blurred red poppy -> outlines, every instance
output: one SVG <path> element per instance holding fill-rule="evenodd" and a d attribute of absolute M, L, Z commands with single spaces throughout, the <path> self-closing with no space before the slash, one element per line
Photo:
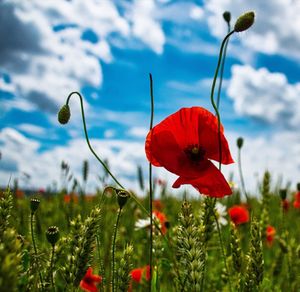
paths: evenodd
<path fill-rule="evenodd" d="M 235 225 L 238 225 L 246 223 L 249 221 L 249 213 L 246 207 L 245 207 L 241 205 L 235 205 L 228 210 L 228 213 L 231 219 Z"/>
<path fill-rule="evenodd" d="M 140 283 L 142 278 L 143 270 L 143 268 L 135 268 L 137 269 L 133 269 L 130 273 L 132 280 L 138 283 Z"/>
<path fill-rule="evenodd" d="M 80 288 L 85 291 L 92 292 L 97 292 L 98 290 L 95 283 L 99 283 L 102 281 L 102 277 L 98 275 L 93 275 L 92 272 L 93 272 L 92 267 L 89 267 L 83 279 L 81 280 L 80 284 Z"/>
<path fill-rule="evenodd" d="M 191 108 L 183 108 L 168 117 L 153 128 L 147 135 L 145 146 L 146 156 L 152 165 L 164 168 L 180 177 L 174 182 L 173 187 L 177 188 L 184 184 L 190 184 L 197 189 L 200 193 L 213 197 L 223 197 L 232 193 L 231 189 L 221 172 L 219 171 L 210 160 L 220 161 L 219 151 L 218 128 L 217 118 L 211 113 L 205 109 L 200 107 L 193 107 Z M 221 125 L 221 137 L 222 155 L 221 164 L 227 164 L 233 163 L 228 144 L 223 132 L 223 128 Z"/>
<path fill-rule="evenodd" d="M 154 218 L 157 218 L 159 220 L 161 232 L 164 234 L 167 232 L 167 228 L 166 223 L 168 222 L 167 219 L 166 215 L 164 213 L 157 211 L 159 210 L 154 210 L 153 212 Z"/>
<path fill-rule="evenodd" d="M 294 208 L 300 209 L 300 191 L 296 193 L 295 196 L 295 201 L 293 203 Z"/>
<path fill-rule="evenodd" d="M 268 246 L 271 246 L 273 243 L 276 232 L 276 230 L 273 226 L 269 225 L 268 225 L 266 229 L 266 238 Z"/>

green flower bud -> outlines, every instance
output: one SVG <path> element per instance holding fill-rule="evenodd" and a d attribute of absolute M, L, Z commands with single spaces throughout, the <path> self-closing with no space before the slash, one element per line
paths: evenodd
<path fill-rule="evenodd" d="M 237 32 L 241 32 L 246 30 L 252 26 L 254 22 L 255 18 L 255 13 L 252 11 L 248 12 L 247 12 L 239 17 L 236 22 L 234 27 L 234 31 Z"/>
<path fill-rule="evenodd" d="M 127 201 L 130 196 L 128 192 L 124 190 L 120 189 L 116 189 L 117 199 L 120 209 L 122 209 L 125 205 Z"/>
<path fill-rule="evenodd" d="M 40 203 L 40 200 L 36 198 L 32 198 L 30 201 L 30 203 L 31 213 L 34 214 L 38 208 Z"/>
<path fill-rule="evenodd" d="M 300 191 L 300 183 L 297 183 L 297 190 Z"/>
<path fill-rule="evenodd" d="M 285 200 L 287 196 L 287 189 L 280 189 L 279 192 L 279 194 L 282 200 Z"/>
<path fill-rule="evenodd" d="M 231 13 L 229 11 L 225 11 L 223 14 L 223 16 L 224 20 L 228 23 L 230 23 L 231 19 Z"/>
<path fill-rule="evenodd" d="M 59 239 L 59 231 L 58 227 L 54 226 L 50 226 L 46 232 L 46 237 L 49 243 L 53 246 L 54 246 Z"/>
<path fill-rule="evenodd" d="M 242 148 L 243 144 L 244 141 L 242 137 L 239 137 L 237 140 L 237 146 L 240 150 Z"/>
<path fill-rule="evenodd" d="M 58 113 L 58 119 L 59 123 L 64 124 L 68 123 L 69 120 L 71 115 L 69 105 L 65 104 L 66 105 L 63 105 Z"/>

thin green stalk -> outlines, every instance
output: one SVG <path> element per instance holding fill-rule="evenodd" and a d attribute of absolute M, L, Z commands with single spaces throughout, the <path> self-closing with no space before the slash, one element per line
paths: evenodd
<path fill-rule="evenodd" d="M 218 233 L 220 244 L 222 256 L 223 258 L 224 264 L 228 278 L 229 288 L 230 291 L 232 291 L 230 277 L 229 271 L 227 263 L 226 256 L 224 250 L 224 245 L 220 229 L 220 224 L 219 226 L 218 218 L 217 218 L 215 210 L 214 209 L 213 215 L 214 213 L 214 217 L 216 224 Z M 216 198 L 215 201 L 216 203 Z"/>
<path fill-rule="evenodd" d="M 214 92 L 217 78 L 220 67 L 221 62 L 222 58 L 223 50 L 227 40 L 234 32 L 235 31 L 232 31 L 226 35 L 222 42 L 219 54 L 219 57 L 217 66 L 214 77 L 211 90 L 211 94 L 210 99 L 211 99 L 211 103 L 214 109 L 217 116 L 218 122 L 218 130 L 219 150 L 219 170 L 221 170 L 222 151 L 221 138 L 221 131 L 220 129 L 221 125 L 220 118 L 220 114 L 218 109 L 215 103 L 214 98 Z"/>
<path fill-rule="evenodd" d="M 217 109 L 219 109 L 220 99 L 221 92 L 223 80 L 223 76 L 225 64 L 227 49 L 229 41 L 229 39 L 227 39 L 227 40 L 224 47 L 224 53 L 222 59 L 221 67 L 220 72 L 220 78 L 218 90 L 217 99 Z M 229 33 L 231 28 L 230 27 L 230 23 L 228 23 L 228 33 Z"/>
<path fill-rule="evenodd" d="M 220 67 L 223 54 L 224 47 L 232 34 L 234 33 L 234 29 L 226 35 L 222 42 L 220 49 L 218 61 L 212 85 L 210 100 L 211 98 L 211 103 L 214 109 L 217 116 L 218 122 L 218 134 L 219 154 L 219 170 L 221 171 L 222 154 L 221 135 L 221 121 L 220 114 L 218 108 L 215 103 L 214 98 L 214 93 L 216 82 Z M 229 277 L 229 273 L 228 269 L 225 255 L 224 251 L 224 247 L 222 237 L 219 226 L 214 210 L 213 209 L 215 219 L 217 226 L 220 243 L 224 262 L 227 274 Z M 229 286 L 231 292 L 231 284 L 229 279 Z M 212 208 L 215 208 L 214 207 L 216 200 L 215 198 L 214 203 Z"/>
<path fill-rule="evenodd" d="M 54 281 L 53 276 L 53 266 L 54 262 L 55 250 L 55 245 L 52 245 L 52 250 L 50 264 L 50 273 L 51 283 L 53 291 L 55 291 Z"/>
<path fill-rule="evenodd" d="M 238 165 L 240 177 L 241 184 L 243 192 L 246 198 L 247 202 L 249 202 L 249 198 L 247 193 L 246 191 L 243 175 L 242 171 L 241 152 L 241 148 L 238 148 Z"/>
<path fill-rule="evenodd" d="M 153 197 L 153 192 L 152 185 L 153 187 L 152 180 L 152 165 L 149 161 L 149 208 L 151 216 L 150 217 L 150 252 L 149 256 L 150 272 L 149 291 L 151 292 L 152 284 L 152 271 L 153 265 L 152 267 L 153 261 L 153 215 L 152 217 L 153 209 L 152 205 Z M 150 80 L 150 86 L 151 106 L 150 129 L 151 132 L 153 126 L 154 110 L 154 102 L 153 87 L 153 83 L 152 74 L 151 73 L 149 74 Z"/>
<path fill-rule="evenodd" d="M 34 234 L 33 223 L 34 213 L 31 213 L 31 231 L 32 241 L 34 249 L 35 259 L 37 264 L 39 265 L 38 260 L 38 256 L 36 244 Z M 43 282 L 42 276 L 39 268 L 38 266 L 39 272 L 39 277 L 41 285 L 42 291 L 44 287 Z"/>
<path fill-rule="evenodd" d="M 112 291 L 114 292 L 115 290 L 115 247 L 116 243 L 117 231 L 121 214 L 122 209 L 120 207 L 118 213 L 116 223 L 114 227 L 113 241 L 112 246 Z"/>

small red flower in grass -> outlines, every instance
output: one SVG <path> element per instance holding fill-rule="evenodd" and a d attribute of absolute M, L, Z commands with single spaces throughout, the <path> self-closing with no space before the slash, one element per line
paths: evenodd
<path fill-rule="evenodd" d="M 246 223 L 249 221 L 249 213 L 246 207 L 245 207 L 241 205 L 235 205 L 228 210 L 228 213 L 231 219 L 235 225 L 238 225 Z"/>
<path fill-rule="evenodd" d="M 160 224 L 160 228 L 163 234 L 165 234 L 167 232 L 167 228 L 166 223 L 168 222 L 167 219 L 166 215 L 163 213 L 156 210 L 153 211 L 154 218 L 157 218 Z"/>
<path fill-rule="evenodd" d="M 164 168 L 180 177 L 174 182 L 173 187 L 177 188 L 184 184 L 190 184 L 197 189 L 200 193 L 213 197 L 223 197 L 232 193 L 231 189 L 221 172 L 218 170 L 210 160 L 220 161 L 219 151 L 218 128 L 217 118 L 211 113 L 205 109 L 200 107 L 193 107 L 191 108 L 183 108 L 171 115 L 154 127 L 147 135 L 145 146 L 146 156 L 152 165 Z M 222 125 L 220 134 L 222 150 L 222 155 L 221 164 L 227 164 L 233 163 L 228 144 L 223 132 Z"/>
<path fill-rule="evenodd" d="M 273 243 L 276 232 L 276 230 L 273 226 L 269 225 L 268 227 L 267 225 L 266 232 L 266 238 L 268 246 L 271 246 Z"/>
<path fill-rule="evenodd" d="M 98 290 L 96 286 L 96 283 L 100 283 L 102 281 L 102 277 L 98 275 L 93 275 L 92 272 L 93 272 L 92 267 L 89 267 L 84 277 L 81 281 L 80 284 L 80 288 L 85 291 L 92 292 L 98 292 Z"/>
<path fill-rule="evenodd" d="M 138 283 L 140 283 L 142 278 L 143 270 L 143 268 L 135 268 L 137 269 L 133 269 L 130 273 L 132 280 Z"/>
<path fill-rule="evenodd" d="M 300 191 L 296 193 L 295 196 L 295 201 L 293 203 L 294 208 L 299 209 L 300 209 Z"/>

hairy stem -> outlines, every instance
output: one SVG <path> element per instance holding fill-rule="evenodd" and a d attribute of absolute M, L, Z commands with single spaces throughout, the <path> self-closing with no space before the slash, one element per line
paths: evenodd
<path fill-rule="evenodd" d="M 44 284 L 43 286 L 43 281 L 40 269 L 39 268 L 38 256 L 36 244 L 34 234 L 33 222 L 34 220 L 34 213 L 31 213 L 31 222 L 30 227 L 31 225 L 31 231 L 32 241 L 34 249 L 35 259 L 38 266 L 39 272 L 39 277 L 42 290 L 43 290 Z"/>
<path fill-rule="evenodd" d="M 149 211 L 151 215 L 150 218 L 150 252 L 149 256 L 150 272 L 149 291 L 151 291 L 152 281 L 152 271 L 153 265 L 152 267 L 153 261 L 153 215 L 152 217 L 153 209 L 152 203 L 153 199 L 153 195 L 152 174 L 152 165 L 149 161 Z M 153 86 L 153 82 L 152 75 L 151 73 L 149 74 L 150 80 L 150 86 L 151 106 L 151 111 L 150 126 L 150 130 L 151 132 L 153 126 L 154 108 L 154 103 Z"/>
<path fill-rule="evenodd" d="M 223 77 L 224 70 L 226 57 L 227 49 L 229 41 L 229 39 L 227 39 L 224 47 L 224 51 L 223 55 L 222 60 L 220 71 L 220 79 L 218 89 L 217 97 L 217 101 L 216 106 L 217 104 L 217 109 L 219 110 L 220 99 L 221 91 L 222 87 Z M 228 22 L 228 34 L 230 31 L 230 25 Z"/>
<path fill-rule="evenodd" d="M 120 207 L 118 213 L 116 223 L 114 227 L 113 241 L 112 246 L 112 291 L 114 292 L 115 290 L 115 253 L 116 243 L 117 231 L 121 214 L 122 209 Z"/>
<path fill-rule="evenodd" d="M 215 103 L 214 98 L 214 93 L 216 82 L 216 81 L 220 67 L 221 62 L 222 58 L 223 50 L 227 40 L 234 32 L 235 31 L 232 31 L 226 35 L 222 42 L 219 54 L 219 57 L 217 66 L 214 77 L 211 90 L 211 94 L 210 99 L 211 99 L 211 103 L 214 109 L 217 116 L 218 122 L 218 130 L 219 150 L 219 170 L 221 170 L 222 153 L 221 136 L 221 131 L 220 126 L 221 128 L 221 123 L 220 114 L 218 109 Z"/>

